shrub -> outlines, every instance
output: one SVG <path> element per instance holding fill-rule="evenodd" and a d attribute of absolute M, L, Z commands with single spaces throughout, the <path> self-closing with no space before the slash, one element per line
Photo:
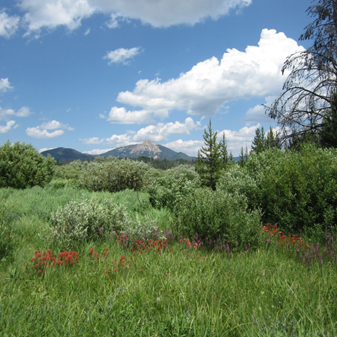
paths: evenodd
<path fill-rule="evenodd" d="M 139 219 L 137 214 L 136 217 L 136 223 L 126 222 L 123 227 L 122 231 L 127 235 L 128 241 L 132 246 L 136 240 L 142 241 L 141 240 L 148 244 L 149 239 L 156 240 L 160 239 L 165 240 L 167 239 L 166 233 L 160 230 L 156 220 L 152 220 L 148 217 L 146 217 L 146 222 L 142 223 Z"/>
<path fill-rule="evenodd" d="M 49 156 L 46 158 L 39 154 L 37 150 L 30 144 L 21 143 L 17 142 L 12 145 L 8 140 L 4 145 L 0 147 L 0 187 L 12 187 L 22 189 L 27 187 L 31 187 L 36 185 L 43 186 L 51 180 L 54 169 L 54 159 Z"/>
<path fill-rule="evenodd" d="M 116 192 L 128 189 L 140 190 L 146 182 L 145 180 L 146 174 L 149 168 L 148 165 L 141 162 L 134 161 L 127 159 L 119 159 L 110 157 L 106 160 L 102 159 L 89 163 L 87 168 L 81 176 L 80 179 L 80 187 L 85 188 L 91 191 L 103 191 Z"/>
<path fill-rule="evenodd" d="M 264 222 L 278 223 L 284 232 L 298 234 L 304 231 L 309 234 L 313 231 L 323 233 L 325 227 L 332 232 L 336 230 L 337 218 L 337 149 L 320 149 L 311 144 L 306 144 L 298 151 L 283 151 L 276 149 L 271 149 L 257 155 L 252 153 L 244 169 L 256 182 L 258 189 L 258 203 L 264 211 L 263 218 Z"/>
<path fill-rule="evenodd" d="M 216 240 L 220 237 L 227 242 L 233 244 L 237 241 L 240 246 L 249 243 L 252 245 L 257 245 L 261 215 L 258 210 L 251 211 L 247 211 L 247 200 L 245 196 L 236 193 L 232 194 L 219 190 L 213 191 L 207 188 L 198 188 L 188 195 L 179 205 L 177 214 L 178 222 L 178 229 L 184 236 L 191 237 L 197 234 L 202 240 L 209 239 Z"/>
<path fill-rule="evenodd" d="M 259 204 L 259 199 L 258 197 L 259 193 L 257 184 L 253 177 L 248 174 L 247 171 L 243 170 L 239 165 L 233 165 L 226 171 L 222 171 L 219 179 L 217 185 L 217 189 L 226 192 L 230 194 L 234 194 L 243 195 L 247 198 L 248 208 L 250 209 L 254 209 L 258 208 Z"/>
<path fill-rule="evenodd" d="M 199 176 L 195 170 L 195 169 L 188 166 L 181 165 L 175 168 L 166 171 L 162 177 L 159 177 L 153 181 L 149 188 L 150 201 L 153 207 L 160 209 L 165 207 L 174 212 L 177 208 L 177 205 L 196 188 L 201 187 L 201 182 Z"/>
<path fill-rule="evenodd" d="M 104 231 L 113 231 L 118 232 L 130 221 L 123 205 L 116 205 L 109 199 L 105 199 L 100 202 L 95 198 L 91 198 L 81 202 L 73 201 L 70 202 L 63 207 L 59 207 L 56 212 L 52 214 L 51 219 L 54 226 L 54 237 L 61 246 L 70 247 L 77 241 L 82 241 L 99 235 L 100 229 L 104 229 Z"/>

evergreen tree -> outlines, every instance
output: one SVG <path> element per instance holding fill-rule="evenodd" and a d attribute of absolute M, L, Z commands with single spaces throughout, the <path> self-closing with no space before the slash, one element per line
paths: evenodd
<path fill-rule="evenodd" d="M 227 168 L 230 160 L 229 161 L 229 157 L 227 147 L 227 141 L 225 137 L 225 132 L 223 132 L 223 137 L 221 142 L 220 143 L 220 155 L 222 163 L 222 167 L 225 169 Z"/>
<path fill-rule="evenodd" d="M 239 163 L 240 167 L 243 167 L 245 163 L 245 157 L 243 147 L 241 147 L 240 156 L 239 155 L 240 160 L 239 158 Z"/>
<path fill-rule="evenodd" d="M 257 128 L 255 131 L 255 136 L 252 143 L 252 151 L 256 153 L 260 153 L 265 150 L 265 146 L 266 142 L 264 129 L 262 126 L 260 130 L 260 128 Z"/>
<path fill-rule="evenodd" d="M 217 132 L 213 132 L 210 119 L 207 129 L 204 130 L 204 134 L 203 136 L 205 145 L 198 151 L 198 156 L 196 166 L 196 170 L 199 174 L 204 185 L 208 186 L 215 190 L 217 181 L 219 177 L 219 172 L 221 168 L 220 147 L 221 144 L 218 144 L 216 140 L 217 138 Z"/>

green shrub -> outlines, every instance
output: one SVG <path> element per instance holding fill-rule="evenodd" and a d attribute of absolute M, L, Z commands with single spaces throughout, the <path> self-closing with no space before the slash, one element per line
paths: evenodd
<path fill-rule="evenodd" d="M 54 230 L 53 234 L 54 238 L 61 246 L 70 247 L 77 241 L 83 241 L 97 236 L 104 231 L 106 233 L 111 231 L 118 232 L 130 221 L 123 205 L 117 205 L 109 199 L 105 199 L 100 202 L 95 197 L 81 202 L 73 201 L 70 202 L 63 207 L 59 207 L 56 212 L 52 214 L 51 219 L 54 226 Z"/>
<path fill-rule="evenodd" d="M 177 205 L 196 188 L 201 187 L 201 181 L 198 174 L 193 167 L 185 166 L 181 165 L 175 168 L 166 171 L 162 177 L 159 177 L 152 182 L 149 188 L 150 201 L 153 207 L 160 209 L 165 207 L 174 212 L 177 209 Z"/>
<path fill-rule="evenodd" d="M 127 159 L 119 159 L 110 157 L 108 160 L 99 160 L 89 163 L 87 168 L 80 177 L 80 187 L 85 188 L 91 191 L 103 191 L 116 192 L 128 189 L 140 190 L 145 184 L 146 172 L 150 169 L 148 165 L 141 162 L 134 161 Z"/>
<path fill-rule="evenodd" d="M 12 187 L 22 189 L 27 187 L 31 187 L 36 185 L 43 186 L 52 179 L 54 168 L 54 159 L 49 156 L 46 158 L 39 154 L 37 150 L 30 144 L 21 143 L 17 142 L 12 145 L 8 140 L 4 145 L 0 147 L 0 187 Z"/>
<path fill-rule="evenodd" d="M 247 200 L 244 195 L 232 194 L 219 190 L 213 191 L 207 188 L 198 188 L 188 195 L 179 205 L 177 214 L 178 224 L 178 229 L 185 236 L 192 237 L 196 234 L 203 240 L 207 239 L 217 240 L 219 237 L 228 243 L 234 244 L 237 241 L 239 245 L 248 244 L 255 245 L 257 244 L 261 215 L 258 210 L 251 211 L 247 211 Z"/>
<path fill-rule="evenodd" d="M 233 165 L 226 171 L 222 171 L 219 179 L 217 185 L 217 189 L 226 192 L 230 194 L 235 194 L 244 195 L 247 199 L 249 209 L 257 209 L 259 206 L 259 199 L 258 197 L 259 193 L 257 184 L 253 177 L 248 174 L 247 171 L 243 170 L 239 165 Z"/>
<path fill-rule="evenodd" d="M 321 234 L 326 229 L 332 232 L 336 231 L 337 217 L 337 149 L 320 149 L 311 144 L 306 144 L 298 151 L 283 151 L 276 149 L 271 149 L 257 155 L 252 153 L 244 169 L 256 183 L 258 188 L 258 203 L 264 212 L 263 217 L 264 222 L 278 223 L 280 228 L 286 232 L 299 234 L 303 232 L 317 232 L 318 227 Z"/>
<path fill-rule="evenodd" d="M 159 229 L 157 222 L 157 220 L 152 220 L 148 217 L 145 218 L 146 222 L 141 223 L 138 216 L 136 215 L 136 223 L 126 222 L 123 227 L 121 232 L 125 233 L 128 237 L 128 242 L 133 245 L 136 240 L 142 240 L 146 243 L 148 243 L 149 239 L 155 240 L 159 239 L 166 240 L 167 238 L 164 232 Z"/>

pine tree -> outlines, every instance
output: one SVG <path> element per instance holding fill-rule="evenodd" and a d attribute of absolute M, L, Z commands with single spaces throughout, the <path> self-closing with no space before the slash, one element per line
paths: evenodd
<path fill-rule="evenodd" d="M 227 147 L 227 141 L 225 137 L 225 132 L 223 132 L 223 137 L 221 142 L 220 143 L 220 155 L 222 163 L 222 166 L 225 170 L 228 166 L 229 162 L 229 157 Z"/>
<path fill-rule="evenodd" d="M 255 131 L 255 135 L 254 139 L 252 143 L 252 151 L 256 153 L 260 153 L 265 150 L 265 142 L 266 144 L 264 128 L 262 127 L 261 129 L 259 128 L 258 127 Z"/>
<path fill-rule="evenodd" d="M 203 184 L 212 188 L 212 190 L 215 190 L 217 181 L 219 177 L 219 172 L 221 168 L 220 147 L 221 144 L 218 144 L 216 140 L 217 138 L 217 132 L 213 132 L 210 119 L 207 129 L 204 130 L 204 134 L 203 136 L 205 145 L 200 149 L 198 153 L 198 157 L 196 165 L 196 170 L 199 174 L 202 180 Z"/>

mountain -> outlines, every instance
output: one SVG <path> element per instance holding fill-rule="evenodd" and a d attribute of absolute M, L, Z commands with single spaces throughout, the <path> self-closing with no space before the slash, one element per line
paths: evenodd
<path fill-rule="evenodd" d="M 59 147 L 54 149 L 48 150 L 41 152 L 43 156 L 47 157 L 48 154 L 54 158 L 56 160 L 60 162 L 68 162 L 76 160 L 83 160 L 81 161 L 88 160 L 92 160 L 97 156 L 85 154 L 75 150 L 68 148 Z"/>
<path fill-rule="evenodd" d="M 138 144 L 121 147 L 115 149 L 98 155 L 105 158 L 109 156 L 124 158 L 128 158 L 135 159 L 139 157 L 148 157 L 160 160 L 174 160 L 178 159 L 193 160 L 197 159 L 195 157 L 191 157 L 181 152 L 176 152 L 168 148 L 161 145 L 155 143 L 149 140 L 146 140 L 139 144 Z M 49 150 L 41 152 L 42 155 L 46 156 L 49 154 L 57 160 L 61 162 L 67 162 L 79 159 L 82 160 L 91 160 L 98 156 L 85 154 L 72 149 L 57 148 L 55 149 Z"/>

